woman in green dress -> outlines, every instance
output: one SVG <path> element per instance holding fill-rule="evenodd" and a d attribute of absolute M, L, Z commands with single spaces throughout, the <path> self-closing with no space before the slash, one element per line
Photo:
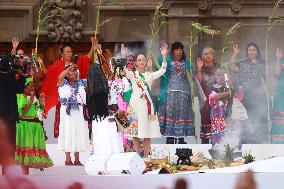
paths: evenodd
<path fill-rule="evenodd" d="M 17 123 L 16 136 L 16 146 L 15 159 L 17 163 L 23 167 L 25 174 L 29 174 L 29 168 L 46 168 L 50 167 L 54 164 L 46 151 L 45 135 L 42 123 L 43 116 L 44 98 L 40 97 L 39 101 L 34 95 L 34 84 L 32 78 L 27 78 L 25 84 L 24 94 L 17 94 L 17 100 L 19 116 L 19 122 Z"/>
<path fill-rule="evenodd" d="M 282 51 L 278 48 L 276 51 L 276 57 L 275 76 L 276 76 L 278 81 L 277 85 L 277 89 L 275 94 L 274 96 L 273 111 L 272 120 L 271 139 L 271 143 L 278 144 L 283 144 L 284 142 L 284 98 L 283 100 L 284 92 L 284 60 L 282 59 L 283 55 Z"/>

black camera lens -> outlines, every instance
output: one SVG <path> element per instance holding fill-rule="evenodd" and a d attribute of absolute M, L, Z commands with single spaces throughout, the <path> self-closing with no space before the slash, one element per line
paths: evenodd
<path fill-rule="evenodd" d="M 78 60 L 79 60 L 79 56 L 77 55 L 73 55 L 72 58 L 73 63 L 77 64 Z"/>

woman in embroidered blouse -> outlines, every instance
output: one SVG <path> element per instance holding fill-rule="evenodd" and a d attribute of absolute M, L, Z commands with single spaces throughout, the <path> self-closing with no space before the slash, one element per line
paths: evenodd
<path fill-rule="evenodd" d="M 267 102 L 265 89 L 263 88 L 262 79 L 264 82 L 266 78 L 265 71 L 265 62 L 260 53 L 258 48 L 256 44 L 251 42 L 247 45 L 246 52 L 246 58 L 241 61 L 239 61 L 235 64 L 231 64 L 229 68 L 232 71 L 238 73 L 239 77 L 239 85 L 243 88 L 244 92 L 242 103 L 246 109 L 248 114 L 248 120 L 244 121 L 244 124 L 241 128 L 242 143 L 267 143 L 269 138 L 269 132 L 267 116 Z M 239 47 L 236 43 L 233 48 L 232 62 L 236 62 L 236 58 L 240 51 Z"/>
<path fill-rule="evenodd" d="M 184 144 L 184 137 L 190 136 L 194 136 L 193 115 L 191 93 L 192 91 L 188 76 L 188 73 L 191 73 L 190 62 L 186 59 L 182 43 L 178 42 L 174 42 L 171 48 L 171 52 L 170 56 L 166 58 L 167 68 L 165 76 L 161 78 L 161 89 L 159 98 L 160 102 L 159 111 L 159 121 L 161 129 L 161 134 L 167 137 L 167 143 L 170 144 L 176 143 L 178 137 L 178 144 Z M 161 50 L 161 54 L 166 57 L 168 46 L 164 44 Z M 159 63 L 161 63 L 161 56 L 159 59 Z"/>
<path fill-rule="evenodd" d="M 152 62 L 151 57 L 147 60 L 144 54 L 138 54 L 136 61 L 137 71 L 129 71 L 125 69 L 126 73 L 126 77 L 131 81 L 132 85 L 133 92 L 131 96 L 129 106 L 133 110 L 129 112 L 131 112 L 130 119 L 131 124 L 129 128 L 125 130 L 125 135 L 128 136 L 133 137 L 134 149 L 139 155 L 141 148 L 140 139 L 144 139 L 144 157 L 148 157 L 150 149 L 151 138 L 160 138 L 161 136 L 159 124 L 156 110 L 155 105 L 153 102 L 152 95 L 150 90 L 151 88 L 152 82 L 162 76 L 166 72 L 166 68 L 165 55 L 164 57 L 162 66 L 160 70 L 151 73 L 146 71 L 146 67 L 152 67 Z M 125 57 L 126 53 L 126 49 L 122 45 L 122 56 Z"/>
<path fill-rule="evenodd" d="M 202 58 L 198 58 L 197 61 L 197 70 L 195 75 L 196 77 L 197 82 L 199 82 L 202 89 L 207 99 L 204 103 L 203 107 L 200 109 L 201 119 L 201 130 L 200 137 L 202 141 L 203 144 L 209 143 L 209 139 L 211 138 L 211 131 L 210 110 L 209 105 L 208 98 L 209 100 L 209 95 L 211 92 L 210 85 L 213 83 L 216 70 L 220 67 L 220 64 L 214 62 L 214 49 L 210 47 L 205 47 L 203 50 L 202 54 Z"/>
<path fill-rule="evenodd" d="M 84 84 L 83 80 L 78 80 L 78 68 L 73 64 L 66 69 L 59 75 L 58 80 L 58 84 L 59 88 L 58 91 L 61 105 L 60 110 L 60 116 L 59 133 L 58 144 L 60 149 L 65 151 L 66 157 L 65 165 L 82 165 L 79 159 L 79 153 L 89 149 L 88 148 L 89 143 L 88 136 L 88 127 L 83 115 L 83 104 L 86 104 L 86 93 L 84 88 Z M 75 159 L 74 164 L 71 160 L 70 152 L 74 153 Z"/>
<path fill-rule="evenodd" d="M 233 96 L 233 91 L 232 87 L 229 91 L 229 85 L 228 81 L 226 81 L 225 75 L 226 73 L 224 69 L 219 68 L 215 73 L 215 80 L 211 85 L 211 91 L 208 98 L 210 109 L 211 131 L 211 136 L 210 134 L 211 143 L 214 145 L 219 144 L 223 141 L 222 140 L 228 129 L 228 121 L 229 123 L 228 117 L 230 116 L 231 112 Z"/>

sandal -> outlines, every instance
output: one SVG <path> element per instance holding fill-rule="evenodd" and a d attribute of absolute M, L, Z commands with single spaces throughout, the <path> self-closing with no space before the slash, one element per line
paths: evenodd
<path fill-rule="evenodd" d="M 77 166 L 83 166 L 83 164 L 79 161 L 74 161 L 74 165 Z"/>
<path fill-rule="evenodd" d="M 72 161 L 68 162 L 69 161 L 65 161 L 65 166 L 70 166 L 74 165 Z"/>

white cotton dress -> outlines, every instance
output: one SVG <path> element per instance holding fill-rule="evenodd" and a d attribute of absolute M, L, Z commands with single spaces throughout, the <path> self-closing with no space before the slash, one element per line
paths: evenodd
<path fill-rule="evenodd" d="M 71 115 L 67 115 L 66 110 L 66 106 L 61 104 L 60 113 L 60 119 L 59 130 L 58 145 L 60 149 L 66 152 L 81 152 L 85 151 L 89 149 L 88 128 L 88 124 L 85 120 L 83 116 L 83 106 L 81 105 L 79 106 L 79 110 L 75 110 L 71 109 L 70 114 Z M 71 87 L 65 79 L 63 87 L 62 85 L 58 90 L 60 98 L 67 98 L 71 96 L 73 91 Z M 78 92 L 76 96 L 78 103 L 82 104 L 86 104 L 86 93 L 84 88 L 84 84 L 81 79 L 79 82 L 79 87 Z"/>
<path fill-rule="evenodd" d="M 94 144 L 93 152 L 95 156 L 98 155 L 109 155 L 123 152 L 123 147 L 121 133 L 118 132 L 114 116 L 108 116 L 105 118 L 98 118 L 98 120 L 93 120 L 92 124 L 93 140 L 93 146 Z M 112 81 L 109 81 L 108 83 L 110 91 L 109 92 L 108 101 L 108 105 L 118 104 L 117 103 L 117 89 Z"/>
<path fill-rule="evenodd" d="M 116 123 L 113 116 L 109 116 L 104 119 L 100 121 L 100 120 L 96 121 L 95 119 L 92 123 L 93 141 L 94 146 L 93 151 L 94 155 L 109 155 L 117 153 L 122 153 L 123 151 L 122 139 L 120 133 L 117 132 L 117 128 Z"/>

